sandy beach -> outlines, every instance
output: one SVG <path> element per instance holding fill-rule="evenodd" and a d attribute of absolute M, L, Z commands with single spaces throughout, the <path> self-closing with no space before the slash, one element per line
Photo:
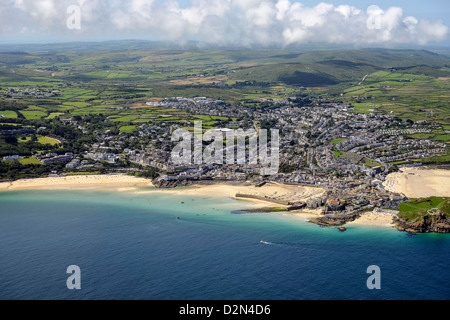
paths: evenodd
<path fill-rule="evenodd" d="M 382 212 L 382 211 L 375 210 L 361 214 L 360 218 L 352 222 L 347 223 L 344 227 L 350 226 L 354 226 L 361 225 L 375 227 L 392 227 L 393 219 L 395 215 L 391 213 Z M 291 215 L 310 222 L 310 219 L 315 218 L 322 216 L 322 209 L 304 209 L 288 213 Z"/>
<path fill-rule="evenodd" d="M 392 227 L 393 225 L 393 219 L 395 215 L 391 213 L 388 213 L 380 211 L 375 210 L 373 211 L 366 212 L 362 214 L 361 213 L 361 217 L 354 221 L 347 224 L 346 226 L 359 225 L 366 225 L 378 227 Z"/>
<path fill-rule="evenodd" d="M 322 209 L 303 209 L 301 210 L 293 211 L 289 213 L 288 214 L 301 219 L 309 221 L 312 218 L 317 218 L 321 216 L 322 214 Z"/>
<path fill-rule="evenodd" d="M 301 201 L 305 201 L 310 198 L 314 198 L 322 195 L 325 190 L 321 188 L 269 183 L 268 183 L 261 187 L 257 187 L 253 185 L 230 184 L 220 183 L 221 184 L 207 185 L 195 185 L 191 187 L 171 189 L 158 189 L 158 192 L 168 192 L 172 194 L 215 197 L 230 197 L 234 198 L 238 193 L 252 195 L 262 197 L 266 197 L 275 198 L 279 200 L 290 202 Z M 259 204 L 263 203 L 274 207 L 283 206 L 281 205 L 259 200 L 251 199 L 247 199 Z M 150 193 L 155 191 L 146 191 Z"/>
<path fill-rule="evenodd" d="M 450 170 L 418 168 L 404 168 L 399 172 L 389 175 L 383 184 L 386 189 L 392 192 L 402 193 L 411 198 L 420 198 L 434 196 L 443 196 L 450 197 Z"/>
<path fill-rule="evenodd" d="M 141 187 L 148 187 L 153 186 L 150 180 L 123 175 L 84 175 L 80 176 L 52 177 L 47 178 L 29 179 L 25 179 L 9 182 L 0 183 L 0 191 L 38 190 L 99 190 L 122 191 L 130 191 L 137 190 Z"/>
<path fill-rule="evenodd" d="M 147 179 L 134 177 L 125 175 L 81 175 L 77 176 L 54 177 L 33 179 L 24 179 L 11 182 L 0 183 L 0 191 L 37 190 L 104 190 L 128 192 L 133 192 L 141 194 L 150 193 L 167 193 L 179 195 L 194 196 L 223 197 L 235 197 L 237 193 L 241 193 L 264 197 L 270 197 L 285 201 L 304 201 L 312 197 L 316 197 L 322 195 L 325 190 L 320 188 L 308 187 L 270 183 L 260 187 L 259 186 L 228 183 L 224 183 L 209 185 L 194 185 L 189 187 L 170 189 L 150 189 L 143 190 L 144 187 L 153 187 L 151 181 Z M 271 203 L 265 201 L 253 200 L 257 202 Z"/>

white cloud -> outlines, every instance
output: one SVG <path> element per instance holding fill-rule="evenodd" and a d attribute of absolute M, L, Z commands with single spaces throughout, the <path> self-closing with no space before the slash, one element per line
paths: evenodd
<path fill-rule="evenodd" d="M 276 5 L 276 7 L 278 11 L 276 16 L 277 20 L 281 21 L 283 20 L 291 5 L 289 0 L 279 0 Z"/>
<path fill-rule="evenodd" d="M 25 5 L 24 0 L 15 0 L 14 3 L 14 7 L 18 9 L 24 10 L 26 9 Z"/>
<path fill-rule="evenodd" d="M 0 12 L 0 36 L 34 30 L 41 35 L 49 34 L 70 35 L 70 31 L 65 28 L 66 7 L 78 3 L 81 7 L 83 26 L 80 34 L 87 36 L 94 34 L 101 35 L 107 32 L 118 37 L 128 37 L 135 34 L 139 37 L 149 36 L 165 40 L 183 40 L 196 39 L 221 44 L 262 45 L 273 45 L 282 46 L 314 42 L 327 43 L 368 45 L 408 43 L 423 44 L 448 40 L 449 28 L 441 21 L 430 21 L 410 16 L 404 17 L 402 7 L 381 8 L 374 6 L 367 8 L 358 8 L 347 5 L 335 5 L 323 2 L 315 6 L 306 6 L 293 0 L 191 0 L 184 8 L 175 0 L 14 0 L 2 5 Z"/>
<path fill-rule="evenodd" d="M 440 41 L 448 36 L 449 31 L 448 27 L 443 24 L 441 20 L 435 23 L 430 22 L 425 20 L 421 20 L 418 24 L 417 29 L 417 40 L 419 44 L 425 44 L 431 41 L 435 41 L 436 42 Z"/>
<path fill-rule="evenodd" d="M 345 20 L 347 20 L 352 17 L 356 15 L 358 15 L 362 12 L 360 10 L 354 7 L 346 5 L 341 5 L 337 7 L 336 6 L 335 11 L 340 13 L 343 17 L 344 15 Z"/>

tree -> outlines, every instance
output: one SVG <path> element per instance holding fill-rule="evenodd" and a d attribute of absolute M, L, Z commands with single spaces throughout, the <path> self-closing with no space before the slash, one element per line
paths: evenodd
<path fill-rule="evenodd" d="M 291 173 L 299 169 L 297 165 L 290 165 L 286 163 L 282 163 L 280 166 L 279 171 L 281 173 Z"/>
<path fill-rule="evenodd" d="M 14 136 L 6 136 L 5 138 L 5 142 L 8 144 L 17 145 L 18 141 L 16 137 Z"/>
<path fill-rule="evenodd" d="M 138 175 L 141 177 L 152 179 L 154 179 L 158 177 L 159 175 L 159 170 L 157 168 L 151 167 L 146 171 L 142 172 Z"/>

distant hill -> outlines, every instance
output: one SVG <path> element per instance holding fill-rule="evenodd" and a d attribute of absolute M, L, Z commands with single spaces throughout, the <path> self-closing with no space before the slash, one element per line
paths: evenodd
<path fill-rule="evenodd" d="M 181 48 L 192 49 L 197 48 L 197 42 L 189 42 L 181 44 L 169 41 L 156 41 L 134 40 L 121 40 L 120 41 L 86 42 L 49 43 L 45 44 L 0 44 L 0 52 L 6 52 L 10 53 L 14 51 L 41 52 L 48 52 L 52 53 L 59 52 L 74 52 L 78 53 L 89 52 L 105 52 L 112 51 L 135 50 L 150 50 L 173 49 L 183 49 Z"/>

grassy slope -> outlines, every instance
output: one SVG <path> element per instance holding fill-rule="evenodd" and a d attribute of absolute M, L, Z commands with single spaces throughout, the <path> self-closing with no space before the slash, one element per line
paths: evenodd
<path fill-rule="evenodd" d="M 408 221 L 417 221 L 427 215 L 427 210 L 437 208 L 446 214 L 450 214 L 450 198 L 442 197 L 431 197 L 424 199 L 412 199 L 409 201 L 400 205 L 399 210 L 400 210 L 399 217 L 400 217 Z"/>

